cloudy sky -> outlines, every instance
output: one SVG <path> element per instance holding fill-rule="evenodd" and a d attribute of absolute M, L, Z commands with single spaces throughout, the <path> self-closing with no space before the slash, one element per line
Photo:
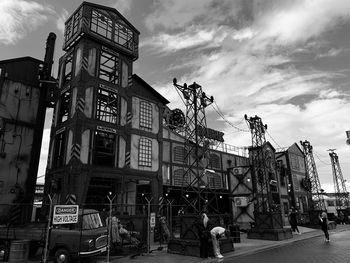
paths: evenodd
<path fill-rule="evenodd" d="M 116 8 L 140 31 L 140 56 L 134 65 L 134 73 L 138 74 L 171 102 L 170 107 L 184 109 L 182 101 L 172 85 L 172 80 L 175 76 L 180 84 L 198 82 L 207 94 L 214 97 L 215 103 L 207 108 L 207 122 L 209 127 L 224 131 L 226 143 L 237 146 L 249 146 L 252 137 L 242 116 L 260 116 L 268 128 L 267 138 L 275 148 L 286 147 L 302 140 L 309 140 L 313 146 L 315 159 L 321 183 L 324 189 L 329 192 L 333 191 L 332 174 L 328 149 L 336 149 L 344 178 L 350 182 L 350 146 L 346 145 L 345 131 L 350 129 L 350 0 L 342 0 L 190 0 L 101 0 L 93 2 Z M 57 60 L 63 54 L 62 45 L 64 22 L 82 2 L 77 0 L 0 0 L 0 60 L 23 56 L 31 56 L 43 60 L 47 34 L 52 31 L 57 34 L 54 76 L 57 77 Z M 46 163 L 50 122 L 52 114 L 49 110 L 47 118 L 39 175 L 44 175 Z"/>

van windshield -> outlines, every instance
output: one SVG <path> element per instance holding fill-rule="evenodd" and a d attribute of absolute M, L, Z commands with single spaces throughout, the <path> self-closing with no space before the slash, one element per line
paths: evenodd
<path fill-rule="evenodd" d="M 95 229 L 99 228 L 104 226 L 98 213 L 93 213 L 95 214 L 87 214 L 83 215 L 82 229 L 84 230 Z"/>

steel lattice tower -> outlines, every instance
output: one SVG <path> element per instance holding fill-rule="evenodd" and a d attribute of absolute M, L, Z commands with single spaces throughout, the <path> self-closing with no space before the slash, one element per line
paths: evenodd
<path fill-rule="evenodd" d="M 253 189 L 256 201 L 255 205 L 254 210 L 260 212 L 266 212 L 270 210 L 272 204 L 272 200 L 269 185 L 269 179 L 267 175 L 266 158 L 264 148 L 265 143 L 266 145 L 265 130 L 267 129 L 267 125 L 264 125 L 260 117 L 257 116 L 248 118 L 245 114 L 245 118 L 251 131 L 252 138 L 251 159 L 252 170 L 253 178 Z"/>
<path fill-rule="evenodd" d="M 310 181 L 311 185 L 312 202 L 311 207 L 312 210 L 326 210 L 326 209 L 323 196 L 321 192 L 321 186 L 315 162 L 313 155 L 313 148 L 309 141 L 305 140 L 304 142 L 300 141 L 301 144 L 303 148 L 303 152 L 305 156 L 306 160 L 306 165 L 307 171 L 306 176 L 309 181 Z"/>
<path fill-rule="evenodd" d="M 186 113 L 185 136 L 186 140 L 185 147 L 185 161 L 188 165 L 184 173 L 183 178 L 182 197 L 186 205 L 185 209 L 187 213 L 192 212 L 197 213 L 203 211 L 208 206 L 217 213 L 217 200 L 216 195 L 210 200 L 206 199 L 205 194 L 207 191 L 213 192 L 206 179 L 205 173 L 209 158 L 209 140 L 205 137 L 207 125 L 206 123 L 205 108 L 213 102 L 213 97 L 208 98 L 202 90 L 202 87 L 195 82 L 187 87 L 186 83 L 182 86 L 177 83 L 176 79 L 174 79 L 173 83 L 176 88 L 181 91 L 186 103 Z M 192 194 L 196 198 L 187 198 L 187 196 Z"/>
<path fill-rule="evenodd" d="M 348 193 L 346 189 L 345 181 L 343 177 L 339 162 L 339 159 L 336 153 L 332 150 L 329 154 L 331 160 L 333 176 L 334 186 L 336 201 L 336 211 L 345 209 L 349 207 L 349 197 Z"/>

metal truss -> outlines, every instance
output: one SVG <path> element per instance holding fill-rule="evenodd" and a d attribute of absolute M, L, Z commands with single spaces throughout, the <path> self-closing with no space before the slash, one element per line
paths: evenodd
<path fill-rule="evenodd" d="M 260 117 L 257 116 L 248 118 L 245 114 L 245 118 L 251 131 L 252 138 L 251 159 L 252 170 L 253 188 L 254 199 L 255 199 L 254 211 L 259 212 L 266 212 L 271 211 L 272 205 L 272 199 L 269 185 L 270 181 L 268 175 L 268 168 L 266 164 L 267 157 L 265 153 L 264 146 L 266 144 L 265 131 L 267 129 L 267 125 L 264 125 Z"/>
<path fill-rule="evenodd" d="M 326 210 L 326 208 L 324 200 L 322 193 L 320 182 L 315 162 L 313 155 L 313 148 L 309 141 L 305 140 L 304 142 L 300 141 L 301 144 L 303 148 L 303 152 L 305 156 L 306 160 L 306 167 L 307 171 L 306 176 L 306 180 L 310 182 L 311 188 L 312 201 L 311 208 L 313 210 Z"/>
<path fill-rule="evenodd" d="M 205 108 L 214 102 L 213 96 L 209 97 L 202 91 L 202 87 L 195 82 L 187 87 L 186 83 L 182 86 L 177 83 L 176 79 L 174 79 L 173 84 L 182 94 L 185 100 L 186 110 L 186 119 L 184 131 L 186 140 L 185 145 L 185 163 L 188 165 L 185 169 L 183 176 L 182 194 L 183 202 L 186 206 L 185 208 L 186 213 L 198 213 L 204 211 L 208 212 L 208 209 L 215 213 L 219 213 L 218 206 L 218 196 L 221 192 L 221 189 L 215 189 L 215 183 L 213 186 L 208 179 L 207 172 L 213 172 L 207 169 L 209 162 L 210 154 L 209 154 L 211 139 L 207 139 L 207 126 L 205 112 Z"/>
<path fill-rule="evenodd" d="M 332 150 L 329 154 L 331 160 L 333 176 L 335 194 L 336 200 L 336 205 L 335 203 L 336 209 L 337 211 L 345 209 L 349 207 L 349 194 L 346 189 L 345 181 L 343 177 L 339 162 L 339 159 L 336 153 Z"/>

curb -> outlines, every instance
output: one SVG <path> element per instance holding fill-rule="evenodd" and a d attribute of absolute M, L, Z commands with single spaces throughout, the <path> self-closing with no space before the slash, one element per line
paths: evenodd
<path fill-rule="evenodd" d="M 297 242 L 306 240 L 317 237 L 323 236 L 323 232 L 319 233 L 318 231 L 317 233 L 313 233 L 307 236 L 301 237 L 303 238 L 293 240 L 293 239 L 286 241 L 286 242 L 269 245 L 267 245 L 257 248 L 246 251 L 239 252 L 235 254 L 234 253 L 236 252 L 230 252 L 230 254 L 225 255 L 225 259 L 229 259 L 237 257 L 247 256 L 248 255 L 253 255 L 261 252 L 266 251 L 277 248 L 286 246 Z M 350 231 L 350 228 L 346 228 L 342 229 L 338 229 L 340 230 L 335 229 L 335 231 L 333 230 L 330 231 L 330 234 L 343 232 L 346 231 Z M 217 259 L 210 259 L 210 261 L 202 261 L 205 262 L 210 263 L 217 262 Z"/>

